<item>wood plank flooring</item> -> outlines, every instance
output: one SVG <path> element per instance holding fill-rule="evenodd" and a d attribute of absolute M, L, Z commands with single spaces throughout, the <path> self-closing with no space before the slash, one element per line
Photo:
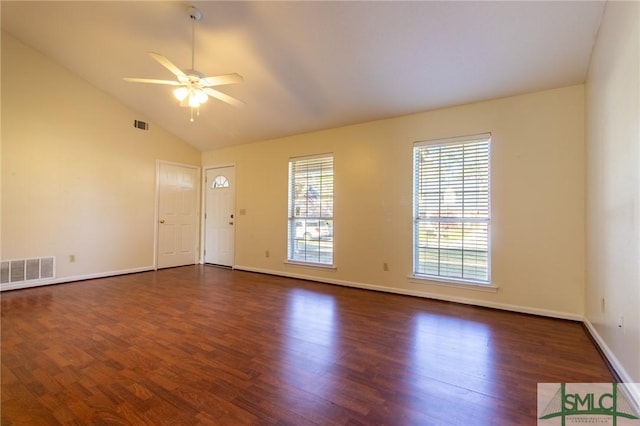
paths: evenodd
<path fill-rule="evenodd" d="M 519 314 L 425 299 L 381 293 L 205 266 L 191 266 L 152 272 L 2 293 L 1 408 L 2 425 L 106 424 L 189 425 L 201 424 L 356 425 L 536 425 L 537 382 L 609 382 L 616 381 L 580 323 Z"/>

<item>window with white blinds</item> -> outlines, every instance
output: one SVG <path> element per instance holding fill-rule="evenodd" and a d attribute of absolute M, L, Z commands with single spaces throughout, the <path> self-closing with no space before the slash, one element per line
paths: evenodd
<path fill-rule="evenodd" d="M 328 266 L 333 265 L 333 253 L 334 249 L 333 238 L 334 175 L 333 164 L 333 156 L 329 154 L 310 157 L 294 158 L 289 161 L 288 227 L 288 261 Z"/>
<path fill-rule="evenodd" d="M 491 134 L 472 136 L 416 143 L 414 150 L 414 275 L 418 277 L 430 277 L 455 281 L 461 280 L 479 284 L 490 284 L 490 146 Z"/>

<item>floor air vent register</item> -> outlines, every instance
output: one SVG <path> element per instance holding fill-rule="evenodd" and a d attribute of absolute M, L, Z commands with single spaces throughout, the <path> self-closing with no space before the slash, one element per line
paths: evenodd
<path fill-rule="evenodd" d="M 40 258 L 35 258 L 12 260 L 2 260 L 0 264 L 0 284 L 10 284 L 47 279 L 51 279 L 55 277 L 55 257 L 42 257 Z"/>

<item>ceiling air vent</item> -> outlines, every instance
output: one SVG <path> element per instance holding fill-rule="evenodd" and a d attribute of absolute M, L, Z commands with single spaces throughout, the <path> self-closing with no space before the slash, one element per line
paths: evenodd
<path fill-rule="evenodd" d="M 149 128 L 149 124 L 146 122 L 138 120 L 134 120 L 134 127 L 139 128 L 137 129 L 148 130 Z"/>

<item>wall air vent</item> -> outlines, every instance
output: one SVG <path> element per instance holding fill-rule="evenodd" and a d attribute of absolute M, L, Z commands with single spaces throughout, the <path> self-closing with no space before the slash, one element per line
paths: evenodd
<path fill-rule="evenodd" d="M 4 260 L 0 261 L 0 284 L 10 284 L 38 280 L 50 279 L 55 278 L 55 258 L 51 256 L 47 257 L 11 260 Z"/>
<path fill-rule="evenodd" d="M 139 128 L 137 129 L 148 130 L 149 128 L 149 124 L 146 122 L 138 120 L 134 120 L 134 127 Z"/>

